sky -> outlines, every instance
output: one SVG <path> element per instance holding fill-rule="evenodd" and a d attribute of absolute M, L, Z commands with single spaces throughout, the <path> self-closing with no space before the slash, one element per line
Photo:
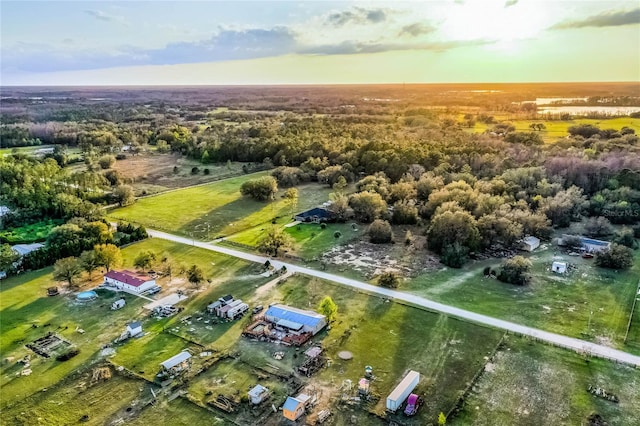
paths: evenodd
<path fill-rule="evenodd" d="M 447 0 L 443 1 L 356 1 L 346 2 L 322 1 L 12 1 L 0 0 L 0 85 L 195 85 L 218 84 L 312 84 L 597 81 L 640 81 L 640 1 Z"/>

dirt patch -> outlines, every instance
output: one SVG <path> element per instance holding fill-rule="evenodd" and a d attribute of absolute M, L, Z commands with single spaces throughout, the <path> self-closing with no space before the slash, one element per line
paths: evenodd
<path fill-rule="evenodd" d="M 438 258 L 414 247 L 407 247 L 397 244 L 374 244 L 364 241 L 359 241 L 355 243 L 334 247 L 322 256 L 322 261 L 361 272 L 368 277 L 372 277 L 387 271 L 395 272 L 404 276 L 413 277 L 430 270 L 434 270 L 442 268 Z"/>
<path fill-rule="evenodd" d="M 139 155 L 128 155 L 126 159 L 118 160 L 113 168 L 122 174 L 125 180 L 133 185 L 135 190 L 142 195 L 142 190 L 149 194 L 168 189 L 172 189 L 209 182 L 242 174 L 241 166 L 235 163 L 230 165 L 213 164 L 205 165 L 201 163 L 176 154 L 143 153 Z M 196 174 L 192 173 L 192 167 L 198 167 L 200 171 Z M 206 167 L 211 171 L 206 176 L 203 171 Z"/>

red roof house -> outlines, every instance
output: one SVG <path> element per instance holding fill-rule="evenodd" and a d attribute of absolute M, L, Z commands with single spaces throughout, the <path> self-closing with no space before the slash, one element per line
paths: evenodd
<path fill-rule="evenodd" d="M 156 280 L 146 275 L 127 270 L 120 270 L 122 271 L 111 270 L 104 275 L 104 284 L 109 287 L 114 287 L 118 289 L 137 293 L 141 293 L 156 286 Z"/>

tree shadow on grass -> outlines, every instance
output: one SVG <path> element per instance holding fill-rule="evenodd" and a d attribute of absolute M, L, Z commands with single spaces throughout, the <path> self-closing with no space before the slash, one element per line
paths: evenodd
<path fill-rule="evenodd" d="M 248 225 L 241 225 L 243 219 L 262 210 L 266 210 L 262 222 L 270 222 L 273 217 L 277 215 L 278 209 L 274 208 L 272 215 L 268 203 L 258 202 L 245 197 L 241 197 L 231 202 L 213 209 L 196 219 L 183 225 L 177 232 L 187 235 L 192 235 L 200 239 L 214 239 L 228 234 L 239 232 L 252 226 Z M 188 200 L 185 200 L 185 208 L 188 208 Z"/>

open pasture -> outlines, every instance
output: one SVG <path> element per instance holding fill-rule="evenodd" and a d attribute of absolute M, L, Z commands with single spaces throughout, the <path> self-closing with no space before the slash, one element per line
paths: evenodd
<path fill-rule="evenodd" d="M 586 360 L 576 354 L 560 349 L 533 343 L 522 338 L 510 337 L 504 346 L 486 366 L 483 374 L 466 400 L 463 410 L 453 423 L 454 425 L 503 426 L 516 424 L 525 426 L 546 424 L 553 425 L 573 425 L 586 424 L 587 417 L 593 413 L 599 414 L 610 425 L 633 425 L 640 416 L 640 375 L 637 370 L 597 359 Z M 589 386 L 599 387 L 620 398 L 618 404 L 590 394 L 587 390 Z"/>
<path fill-rule="evenodd" d="M 281 188 L 273 202 L 260 202 L 241 196 L 240 189 L 241 183 L 269 174 L 266 171 L 224 180 L 201 186 L 183 189 L 139 200 L 133 205 L 111 211 L 110 217 L 140 224 L 153 228 L 205 240 L 233 234 L 250 229 L 270 224 L 274 218 L 281 218 L 284 222 L 289 221 L 292 211 L 281 195 L 285 192 Z M 317 184 L 307 184 L 299 186 L 299 198 L 297 210 L 303 210 L 328 200 L 330 188 Z"/>

